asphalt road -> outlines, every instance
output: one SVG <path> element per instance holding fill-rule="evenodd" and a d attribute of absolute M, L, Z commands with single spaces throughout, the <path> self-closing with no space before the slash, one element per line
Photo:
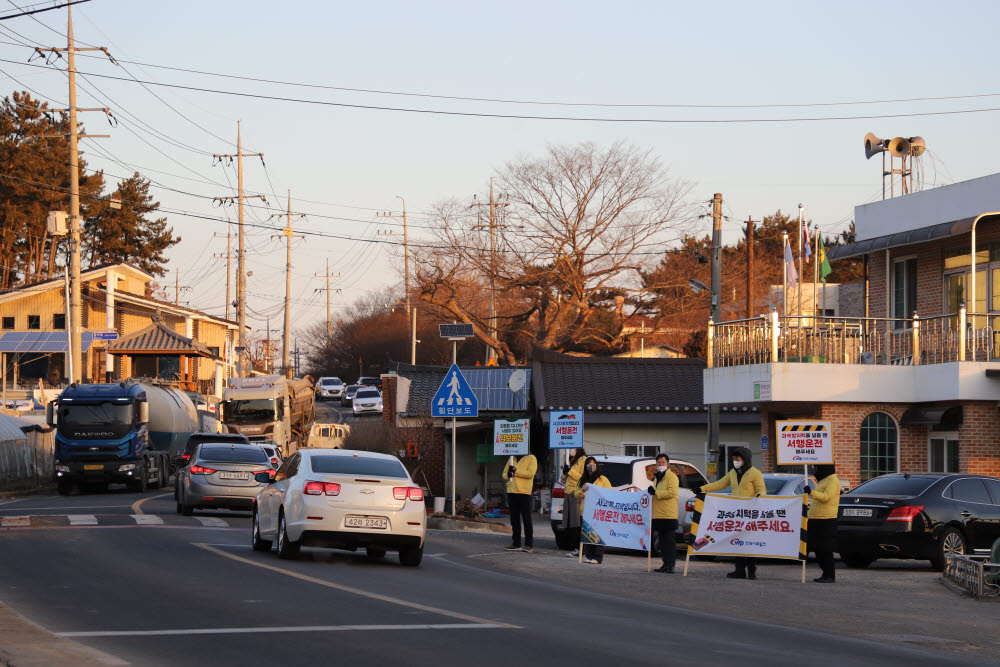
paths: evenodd
<path fill-rule="evenodd" d="M 249 548 L 249 516 L 231 512 L 197 512 L 193 518 L 175 515 L 172 495 L 154 491 L 142 496 L 123 491 L 97 495 L 0 500 L 0 592 L 1 601 L 48 630 L 137 665 L 300 664 L 317 659 L 326 664 L 495 665 L 554 663 L 721 664 L 750 660 L 757 664 L 945 665 L 969 663 L 969 658 L 936 651 L 884 645 L 820 632 L 675 608 L 666 582 L 660 603 L 589 591 L 584 574 L 576 587 L 556 584 L 498 571 L 468 556 L 483 543 L 431 531 L 420 568 L 403 568 L 392 553 L 382 561 L 369 561 L 363 554 L 304 549 L 299 561 L 282 561 L 273 553 L 256 553 Z"/>

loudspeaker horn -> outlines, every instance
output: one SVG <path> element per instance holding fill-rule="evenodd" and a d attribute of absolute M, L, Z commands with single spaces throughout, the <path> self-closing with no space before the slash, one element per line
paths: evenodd
<path fill-rule="evenodd" d="M 921 156 L 924 152 L 926 148 L 925 140 L 922 137 L 916 136 L 908 139 L 910 146 L 910 154 L 915 157 Z"/>
<path fill-rule="evenodd" d="M 900 157 L 900 158 L 908 156 L 910 151 L 910 143 L 907 139 L 900 137 L 895 137 L 888 142 L 887 149 L 894 157 Z"/>
<path fill-rule="evenodd" d="M 865 135 L 865 151 L 866 159 L 870 159 L 874 155 L 884 151 L 885 149 L 885 145 L 884 140 L 878 137 L 874 133 L 870 132 Z"/>

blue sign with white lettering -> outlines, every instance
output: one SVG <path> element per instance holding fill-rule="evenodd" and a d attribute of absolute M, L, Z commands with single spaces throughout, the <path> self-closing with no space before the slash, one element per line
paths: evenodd
<path fill-rule="evenodd" d="M 117 340 L 119 336 L 118 332 L 114 331 L 97 331 L 92 333 L 93 340 Z"/>
<path fill-rule="evenodd" d="M 471 387 L 457 366 L 453 364 L 447 373 L 444 380 L 435 395 L 432 402 L 432 417 L 478 417 L 478 401 Z"/>
<path fill-rule="evenodd" d="M 768 444 L 769 442 L 768 435 L 765 434 L 761 436 L 761 450 L 763 451 L 767 451 L 768 449 Z"/>

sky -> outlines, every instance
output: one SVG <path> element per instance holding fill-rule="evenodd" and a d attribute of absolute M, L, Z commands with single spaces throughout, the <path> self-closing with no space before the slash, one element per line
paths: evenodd
<path fill-rule="evenodd" d="M 805 205 L 806 215 L 828 235 L 844 229 L 853 218 L 854 206 L 882 198 L 881 159 L 864 160 L 863 136 L 923 136 L 929 149 L 922 159 L 925 189 L 997 172 L 1000 97 L 993 29 L 1000 19 L 1000 4 L 988 2 L 827 3 L 507 2 L 320 2 L 90 0 L 73 8 L 77 45 L 106 46 L 120 66 L 93 52 L 77 57 L 79 107 L 110 107 L 120 122 L 112 128 L 98 112 L 80 114 L 89 131 L 112 136 L 80 142 L 89 167 L 105 170 L 110 184 L 137 171 L 154 181 L 152 190 L 182 241 L 168 252 L 170 296 L 178 274 L 182 302 L 215 315 L 225 314 L 226 232 L 237 211 L 212 200 L 235 194 L 236 166 L 214 161 L 212 155 L 235 153 L 236 122 L 241 120 L 244 151 L 265 156 L 244 159 L 244 189 L 268 200 L 247 199 L 248 322 L 258 330 L 281 327 L 286 246 L 279 235 L 290 188 L 295 230 L 307 236 L 293 242 L 293 329 L 298 331 L 326 317 L 325 271 L 329 261 L 334 314 L 369 290 L 401 282 L 401 225 L 377 212 L 399 213 L 405 197 L 411 244 L 428 240 L 429 212 L 437 201 L 487 192 L 489 178 L 510 159 L 542 154 L 548 145 L 625 141 L 656 154 L 672 176 L 690 183 L 693 204 L 723 193 L 724 242 L 738 239 L 744 221 Z M 3 20 L 23 9 L 49 8 L 64 1 L 0 0 L 0 96 L 28 87 L 58 107 L 69 105 L 64 63 L 27 62 L 35 46 L 66 46 L 66 9 Z M 561 121 L 495 116 L 560 117 Z"/>

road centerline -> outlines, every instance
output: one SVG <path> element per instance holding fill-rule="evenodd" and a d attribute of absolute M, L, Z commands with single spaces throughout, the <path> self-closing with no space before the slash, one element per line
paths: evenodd
<path fill-rule="evenodd" d="M 142 504 L 150 500 L 166 497 L 173 494 L 169 492 L 143 498 L 137 501 L 131 505 L 131 509 L 134 515 L 135 514 L 141 515 L 145 513 L 140 509 Z"/>
<path fill-rule="evenodd" d="M 363 590 L 328 581 L 269 564 L 256 561 L 229 553 L 203 543 L 191 543 L 195 546 L 232 560 L 278 573 L 311 583 L 360 596 L 410 608 L 458 619 L 477 624 L 488 625 L 510 629 L 521 629 L 520 626 L 502 623 L 406 600 Z"/>

